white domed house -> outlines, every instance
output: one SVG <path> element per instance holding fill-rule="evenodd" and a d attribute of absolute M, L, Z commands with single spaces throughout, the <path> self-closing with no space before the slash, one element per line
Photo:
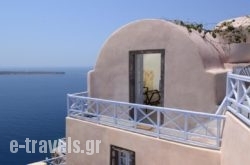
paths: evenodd
<path fill-rule="evenodd" d="M 214 113 L 216 109 L 216 105 L 220 103 L 224 96 L 224 89 L 216 89 L 219 80 L 225 78 L 226 71 L 223 72 L 224 66 L 220 52 L 209 42 L 204 40 L 198 32 L 189 33 L 186 28 L 164 20 L 141 20 L 129 24 L 114 32 L 106 42 L 101 50 L 97 62 L 93 71 L 89 73 L 89 93 L 91 97 L 103 98 L 128 102 L 142 103 L 143 88 L 148 88 L 151 90 L 159 90 L 161 97 L 160 104 L 164 106 L 185 109 L 191 109 L 197 111 L 201 111 Z"/>
<path fill-rule="evenodd" d="M 250 132 L 249 128 L 250 122 L 250 70 L 248 66 L 250 62 L 250 18 L 246 16 L 221 22 L 211 31 L 204 30 L 201 25 L 186 24 L 181 21 L 170 21 L 158 19 L 148 19 L 136 21 L 128 24 L 115 31 L 106 41 L 101 49 L 95 67 L 88 73 L 88 91 L 86 92 L 68 95 L 68 116 L 66 120 L 66 136 L 70 141 L 75 140 L 81 141 L 81 149 L 88 145 L 84 143 L 89 139 L 99 141 L 95 146 L 98 152 L 89 157 L 86 153 L 67 153 L 66 163 L 74 165 L 82 164 L 139 165 L 166 165 L 228 165 L 241 164 L 246 165 L 249 161 L 250 145 L 246 139 L 250 139 Z M 241 155 L 235 153 L 235 149 L 243 151 Z M 235 131 L 234 137 L 230 134 Z"/>

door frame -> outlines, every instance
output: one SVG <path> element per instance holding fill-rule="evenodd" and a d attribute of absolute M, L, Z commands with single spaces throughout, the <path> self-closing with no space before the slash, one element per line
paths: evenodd
<path fill-rule="evenodd" d="M 165 49 L 150 49 L 148 50 L 137 50 L 129 51 L 129 88 L 129 102 L 131 103 L 135 103 L 135 82 L 136 68 L 135 61 L 136 63 L 135 57 L 136 59 L 136 55 L 144 54 L 159 53 L 161 54 L 161 74 L 160 89 L 163 89 L 161 90 L 160 91 L 161 98 L 160 105 L 163 106 L 164 106 L 164 91 L 165 73 Z"/>

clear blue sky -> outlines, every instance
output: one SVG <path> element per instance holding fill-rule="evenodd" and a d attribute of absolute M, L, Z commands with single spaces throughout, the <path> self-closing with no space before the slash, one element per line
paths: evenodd
<path fill-rule="evenodd" d="M 0 0 L 0 67 L 7 66 L 34 67 L 32 66 L 90 66 L 94 65 L 102 45 L 109 35 L 115 30 L 121 26 L 137 19 L 152 18 L 181 19 L 185 21 L 205 23 L 215 23 L 228 18 L 250 14 L 250 0 L 209 0 L 195 0 L 191 1 L 181 0 L 110 0 Z"/>

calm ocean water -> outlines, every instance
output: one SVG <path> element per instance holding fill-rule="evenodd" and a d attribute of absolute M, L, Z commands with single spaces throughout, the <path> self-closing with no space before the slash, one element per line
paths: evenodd
<path fill-rule="evenodd" d="M 45 159 L 50 154 L 41 154 L 37 152 L 33 154 L 29 154 L 25 152 L 25 149 L 19 149 L 18 153 L 12 154 L 10 151 L 10 140 L 17 140 L 19 144 L 25 144 L 24 140 L 28 138 L 31 140 L 54 140 L 65 136 L 65 119 L 67 110 L 66 109 L 66 93 L 72 93 L 86 90 L 86 78 L 87 72 L 90 68 L 51 68 L 46 70 L 61 71 L 65 71 L 67 73 L 63 75 L 12 75 L 0 76 L 0 165 L 21 165 Z M 40 148 L 37 145 L 37 150 Z M 45 70 L 47 69 L 40 69 Z"/>

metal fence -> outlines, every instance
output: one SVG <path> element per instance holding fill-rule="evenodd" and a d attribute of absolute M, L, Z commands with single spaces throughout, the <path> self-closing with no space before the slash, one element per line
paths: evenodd
<path fill-rule="evenodd" d="M 226 108 L 234 114 L 244 122 L 248 125 L 250 126 L 250 77 L 236 74 L 228 73 L 227 78 L 227 85 L 226 98 L 225 96 L 226 102 Z"/>
<path fill-rule="evenodd" d="M 40 163 L 43 164 L 41 163 L 48 165 L 66 165 L 66 155 L 62 155 L 64 156 L 60 156 L 48 159 L 47 157 L 47 159 L 40 162 L 36 162 L 38 163 Z"/>
<path fill-rule="evenodd" d="M 82 93 L 72 94 L 67 95 L 68 116 L 74 118 L 122 129 L 163 139 L 171 140 L 187 144 L 195 145 L 203 147 L 216 149 L 220 147 L 222 130 L 224 118 L 224 116 L 220 115 L 189 111 L 163 107 L 152 106 L 130 103 L 88 97 L 87 91 Z"/>

